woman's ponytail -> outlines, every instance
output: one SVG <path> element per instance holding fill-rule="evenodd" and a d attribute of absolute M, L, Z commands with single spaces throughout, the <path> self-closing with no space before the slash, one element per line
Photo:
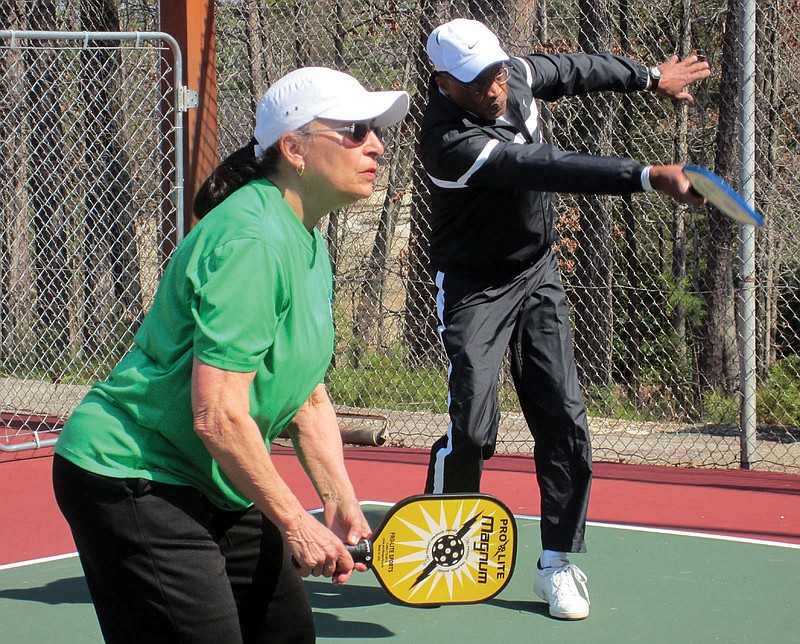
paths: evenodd
<path fill-rule="evenodd" d="M 194 202 L 194 213 L 197 219 L 201 219 L 209 212 L 237 190 L 253 180 L 265 177 L 276 169 L 280 156 L 280 150 L 277 145 L 268 148 L 262 156 L 256 158 L 254 150 L 257 141 L 253 138 L 243 147 L 233 152 L 214 169 L 195 195 Z"/>

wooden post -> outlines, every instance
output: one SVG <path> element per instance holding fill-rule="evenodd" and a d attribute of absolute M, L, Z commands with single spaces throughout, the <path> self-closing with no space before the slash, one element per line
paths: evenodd
<path fill-rule="evenodd" d="M 196 221 L 192 216 L 194 195 L 218 162 L 217 99 L 214 0 L 170 0 L 161 4 L 161 29 L 176 39 L 182 52 L 184 85 L 191 90 L 197 91 L 199 100 L 197 108 L 188 110 L 184 116 L 184 232 L 188 232 Z"/>

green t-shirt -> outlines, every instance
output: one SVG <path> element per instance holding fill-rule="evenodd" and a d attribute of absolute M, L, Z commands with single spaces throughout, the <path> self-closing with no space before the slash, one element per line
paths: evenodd
<path fill-rule="evenodd" d="M 135 345 L 104 382 L 95 384 L 65 424 L 54 451 L 90 472 L 118 478 L 138 477 L 161 482 L 195 486 L 222 508 L 241 508 L 250 504 L 220 471 L 194 430 L 191 403 L 191 374 L 193 358 L 226 371 L 257 373 L 250 389 L 250 413 L 268 444 L 276 438 L 324 377 L 333 352 L 332 277 L 327 248 L 318 229 L 307 230 L 274 185 L 266 180 L 255 180 L 240 189 L 204 217 L 179 246 L 164 273 L 152 305 L 135 338 Z"/>

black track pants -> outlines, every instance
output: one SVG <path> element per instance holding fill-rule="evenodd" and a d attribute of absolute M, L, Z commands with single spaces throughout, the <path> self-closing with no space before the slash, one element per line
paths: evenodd
<path fill-rule="evenodd" d="M 509 278 L 468 278 L 441 273 L 437 275 L 440 334 L 450 364 L 448 397 L 451 422 L 447 432 L 432 447 L 426 487 L 427 493 L 479 492 L 483 461 L 494 454 L 499 423 L 498 378 L 506 350 L 510 351 L 512 373 L 521 408 L 535 441 L 534 457 L 541 498 L 541 528 L 543 548 L 568 552 L 585 552 L 584 535 L 592 473 L 590 436 L 574 360 L 568 307 L 555 255 L 549 251 L 540 261 L 523 272 Z"/>
<path fill-rule="evenodd" d="M 139 479 L 114 479 L 89 473 L 57 455 L 53 467 L 54 490 L 60 509 L 70 525 L 105 641 L 115 643 L 137 643 L 238 644 L 244 642 L 315 642 L 313 614 L 301 579 L 295 572 L 278 530 L 257 510 L 230 512 L 217 509 L 195 488 L 154 483 Z"/>

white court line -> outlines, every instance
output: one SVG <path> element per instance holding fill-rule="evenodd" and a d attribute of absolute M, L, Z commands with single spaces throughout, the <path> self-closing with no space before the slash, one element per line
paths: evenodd
<path fill-rule="evenodd" d="M 666 529 L 631 525 L 596 522 L 588 521 L 587 525 L 599 527 L 614 528 L 624 530 L 692 537 L 752 544 L 774 546 L 800 550 L 800 544 L 765 540 L 716 534 Z"/>
<path fill-rule="evenodd" d="M 800 550 L 800 544 L 781 542 L 707 533 L 676 530 L 621 524 L 587 521 L 588 526 L 652 533 L 708 539 L 786 548 Z M 76 557 L 79 553 L 75 552 L 32 560 L 0 565 L 0 571 L 10 569 Z M 361 501 L 359 505 L 366 505 L 392 507 L 394 503 L 378 501 Z M 520 515 L 514 514 L 515 519 L 540 520 L 541 516 L 531 515 Z M 318 514 L 323 512 L 322 508 L 309 510 L 309 514 Z"/>
<path fill-rule="evenodd" d="M 781 547 L 800 550 L 800 544 L 773 541 L 708 533 L 686 531 L 622 524 L 587 521 L 587 525 L 598 527 L 653 533 L 709 539 Z M 385 502 L 373 501 L 362 501 L 360 505 L 376 505 L 390 507 L 395 504 Z M 531 515 L 522 515 L 514 514 L 515 519 L 541 520 L 541 516 Z M 315 513 L 322 512 L 322 508 L 310 512 Z"/>
<path fill-rule="evenodd" d="M 31 565 L 50 562 L 70 558 L 78 557 L 77 551 L 72 553 L 69 553 L 25 561 L 0 565 L 0 571 L 10 569 Z"/>

